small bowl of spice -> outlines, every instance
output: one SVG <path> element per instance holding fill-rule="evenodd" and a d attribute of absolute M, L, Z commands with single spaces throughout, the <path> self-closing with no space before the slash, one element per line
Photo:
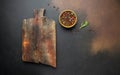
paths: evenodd
<path fill-rule="evenodd" d="M 70 28 L 74 26 L 77 22 L 77 17 L 76 13 L 72 10 L 64 10 L 60 13 L 59 18 L 59 22 L 62 26 L 66 28 Z"/>

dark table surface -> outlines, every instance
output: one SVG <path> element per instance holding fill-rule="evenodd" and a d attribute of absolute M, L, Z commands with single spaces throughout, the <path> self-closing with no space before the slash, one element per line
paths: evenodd
<path fill-rule="evenodd" d="M 71 0 L 67 1 L 63 0 L 14 0 L 0 0 L 0 75 L 120 75 L 120 0 Z M 33 17 L 33 9 L 38 9 L 43 8 L 47 9 L 45 15 L 50 18 L 54 19 L 56 21 L 57 45 L 57 68 L 52 68 L 52 67 L 41 64 L 25 63 L 22 62 L 21 57 L 22 53 L 21 46 L 21 28 L 23 19 Z M 66 29 L 60 26 L 58 19 L 59 13 L 64 9 L 68 9 L 68 8 L 73 10 L 77 13 L 78 17 L 78 21 L 75 27 L 71 29 Z M 85 20 L 89 21 L 89 26 L 81 30 L 79 28 L 82 21 L 83 21 Z"/>

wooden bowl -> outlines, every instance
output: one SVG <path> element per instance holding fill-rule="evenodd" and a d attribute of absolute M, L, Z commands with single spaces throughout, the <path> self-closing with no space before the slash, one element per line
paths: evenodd
<path fill-rule="evenodd" d="M 70 28 L 74 26 L 75 26 L 75 25 L 77 22 L 77 17 L 76 13 L 72 10 L 71 10 L 67 9 L 69 10 L 64 10 L 60 13 L 59 18 L 59 22 L 62 26 L 66 28 Z"/>

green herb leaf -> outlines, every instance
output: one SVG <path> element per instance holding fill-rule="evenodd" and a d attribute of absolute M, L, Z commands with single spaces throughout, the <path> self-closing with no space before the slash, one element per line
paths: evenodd
<path fill-rule="evenodd" d="M 84 28 L 84 27 L 88 26 L 89 22 L 88 24 L 88 21 L 85 21 L 81 23 L 80 29 Z"/>

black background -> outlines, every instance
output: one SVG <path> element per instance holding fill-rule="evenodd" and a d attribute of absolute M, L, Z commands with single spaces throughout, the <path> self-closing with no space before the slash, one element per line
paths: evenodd
<path fill-rule="evenodd" d="M 120 56 L 119 54 L 111 56 L 106 52 L 100 53 L 99 53 L 96 55 L 94 55 L 90 54 L 90 45 L 91 39 L 94 35 L 94 33 L 88 31 L 89 27 L 87 27 L 84 29 L 80 31 L 78 29 L 78 23 L 74 28 L 70 29 L 67 29 L 63 28 L 59 25 L 58 18 L 59 13 L 57 9 L 53 6 L 48 4 L 51 2 L 48 0 L 4 0 L 0 0 L 0 75 L 120 75 Z M 57 24 L 56 23 L 57 39 L 57 68 L 52 68 L 52 67 L 41 64 L 26 63 L 22 62 L 21 57 L 22 53 L 21 46 L 21 30 L 22 22 L 24 18 L 28 18 L 33 17 L 33 9 L 37 9 L 42 8 L 42 7 L 46 9 L 46 16 L 55 20 Z M 82 17 L 81 15 L 81 20 L 84 19 L 85 14 Z"/>

